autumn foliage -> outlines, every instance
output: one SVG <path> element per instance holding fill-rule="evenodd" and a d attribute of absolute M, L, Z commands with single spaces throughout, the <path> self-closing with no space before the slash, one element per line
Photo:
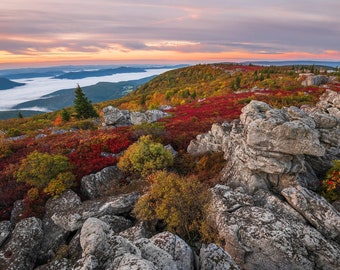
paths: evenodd
<path fill-rule="evenodd" d="M 333 167 L 328 171 L 326 176 L 324 180 L 322 182 L 321 191 L 322 189 L 322 194 L 328 201 L 333 202 L 337 200 L 340 200 L 340 160 L 336 160 L 332 162 L 334 163 Z"/>
<path fill-rule="evenodd" d="M 173 157 L 171 153 L 160 143 L 154 142 L 150 136 L 141 136 L 139 140 L 128 148 L 124 154 L 120 159 L 118 163 L 118 167 L 124 172 L 132 174 L 146 176 L 157 170 L 165 169 L 173 164 Z"/>
<path fill-rule="evenodd" d="M 186 239 L 191 240 L 197 239 L 199 235 L 202 224 L 205 218 L 204 207 L 209 199 L 209 191 L 195 176 L 187 177 L 181 177 L 174 173 L 169 173 L 165 171 L 159 171 L 149 176 L 148 180 L 151 184 L 149 192 L 140 198 L 135 207 L 134 212 L 139 219 L 151 221 L 162 220 L 165 222 L 167 230 L 177 234 Z"/>

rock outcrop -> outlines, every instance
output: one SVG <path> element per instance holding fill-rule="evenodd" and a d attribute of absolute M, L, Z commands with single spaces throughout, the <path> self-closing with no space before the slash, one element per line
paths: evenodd
<path fill-rule="evenodd" d="M 145 112 L 131 112 L 127 110 L 121 110 L 117 108 L 112 106 L 107 107 L 103 108 L 104 125 L 109 126 L 120 126 L 139 125 L 145 123 L 151 123 L 156 121 L 169 115 L 169 114 L 160 110 L 148 110 Z"/>
<path fill-rule="evenodd" d="M 105 168 L 97 173 L 88 175 L 83 177 L 81 181 L 81 191 L 83 195 L 89 199 L 98 198 L 104 196 L 106 191 L 114 186 L 118 185 L 119 181 L 123 179 L 124 177 L 123 173 L 115 166 L 111 166 Z"/>
<path fill-rule="evenodd" d="M 330 80 L 331 79 L 327 76 L 323 75 L 316 75 L 312 76 L 308 76 L 301 84 L 303 86 L 311 86 L 316 85 L 314 86 L 319 86 L 323 84 L 327 84 Z"/>
<path fill-rule="evenodd" d="M 80 198 L 75 193 L 70 196 L 68 195 L 72 193 L 70 190 L 66 195 L 67 197 L 65 198 L 64 194 L 58 199 L 56 204 L 62 206 L 59 208 L 65 208 L 54 212 L 51 218 L 55 224 L 68 231 L 75 231 L 81 228 L 83 224 L 88 218 L 95 217 L 100 218 L 108 215 L 113 216 L 127 214 L 132 210 L 135 203 L 139 197 L 137 193 L 134 193 L 123 195 L 106 197 L 94 200 L 89 200 L 79 204 L 72 205 L 72 201 L 78 201 L 77 197 Z"/>
<path fill-rule="evenodd" d="M 221 182 L 225 185 L 217 185 L 211 190 L 213 197 L 211 204 L 209 220 L 216 228 L 217 233 L 225 242 L 224 248 L 241 268 L 250 269 L 336 269 L 340 267 L 340 216 L 338 211 L 323 198 L 314 192 L 320 184 L 320 179 L 331 166 L 331 160 L 340 159 L 340 118 L 338 117 L 340 94 L 327 90 L 321 97 L 316 107 L 305 106 L 300 109 L 295 107 L 276 109 L 263 102 L 253 101 L 243 108 L 240 119 L 230 123 L 214 124 L 208 133 L 199 135 L 189 144 L 188 153 L 195 154 L 210 152 L 223 151 L 226 164 L 221 176 Z"/>
<path fill-rule="evenodd" d="M 15 270 L 23 270 L 32 269 L 35 265 L 37 259 L 38 253 L 43 238 L 42 221 L 36 218 L 29 218 L 21 221 L 17 223 L 8 242 L 1 247 L 0 252 L 0 269 Z"/>

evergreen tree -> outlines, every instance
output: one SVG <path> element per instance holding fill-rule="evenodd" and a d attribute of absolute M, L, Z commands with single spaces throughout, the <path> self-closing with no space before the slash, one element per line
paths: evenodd
<path fill-rule="evenodd" d="M 63 109 L 61 113 L 61 117 L 64 122 L 66 122 L 70 121 L 71 115 L 66 109 Z"/>
<path fill-rule="evenodd" d="M 18 112 L 18 118 L 23 118 L 23 116 L 21 112 Z"/>
<path fill-rule="evenodd" d="M 75 90 L 75 95 L 74 106 L 77 116 L 78 119 L 85 119 L 94 117 L 98 117 L 98 115 L 96 111 L 84 93 L 79 85 L 78 85 L 76 89 Z"/>

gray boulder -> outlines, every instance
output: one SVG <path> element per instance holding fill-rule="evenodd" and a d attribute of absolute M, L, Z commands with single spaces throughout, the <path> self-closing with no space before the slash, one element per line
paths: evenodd
<path fill-rule="evenodd" d="M 82 227 L 83 223 L 90 217 L 96 217 L 98 218 L 107 215 L 120 215 L 128 213 L 132 210 L 135 203 L 138 199 L 139 195 L 136 193 L 129 194 L 115 196 L 112 196 L 104 198 L 86 201 L 79 205 L 71 206 L 71 208 L 64 211 L 62 210 L 54 213 L 51 217 L 55 224 L 59 226 L 68 231 L 74 231 Z"/>
<path fill-rule="evenodd" d="M 154 226 L 150 226 L 152 225 L 148 223 L 150 222 L 143 221 L 139 221 L 136 225 L 125 230 L 118 234 L 121 236 L 127 239 L 132 242 L 136 241 L 142 238 L 148 238 L 152 237 L 155 233 L 155 231 Z"/>
<path fill-rule="evenodd" d="M 315 124 L 314 120 L 301 110 L 295 107 L 285 108 L 280 110 L 274 109 L 265 103 L 257 101 L 252 101 L 242 109 L 242 113 L 240 117 L 241 122 L 244 126 L 244 131 L 246 135 L 246 144 L 258 150 L 263 150 L 295 155 L 302 154 L 307 154 L 316 156 L 320 156 L 324 155 L 325 151 L 319 140 L 319 133 L 315 128 Z"/>
<path fill-rule="evenodd" d="M 104 196 L 106 191 L 107 191 L 114 186 L 118 184 L 120 180 L 122 180 L 124 176 L 122 172 L 115 166 L 111 166 L 105 168 L 99 172 L 85 176 L 81 180 L 81 190 L 82 194 L 86 196 L 88 199 L 92 199 L 97 198 Z"/>
<path fill-rule="evenodd" d="M 104 125 L 111 126 L 118 126 L 139 125 L 145 123 L 150 123 L 155 122 L 164 117 L 168 116 L 169 114 L 160 110 L 148 110 L 145 112 L 131 112 L 127 110 L 121 110 L 115 107 L 109 106 L 104 108 L 103 109 Z"/>
<path fill-rule="evenodd" d="M 139 125 L 145 123 L 149 122 L 148 121 L 147 116 L 145 113 L 139 112 L 131 112 L 131 123 L 134 125 Z"/>
<path fill-rule="evenodd" d="M 65 258 L 64 258 L 60 260 L 56 260 L 46 264 L 36 267 L 35 270 L 71 270 L 73 269 L 71 264 L 69 260 Z"/>
<path fill-rule="evenodd" d="M 214 124 L 209 132 L 197 136 L 196 140 L 192 140 L 189 145 L 187 151 L 193 155 L 209 152 L 224 152 L 224 157 L 226 161 L 226 165 L 222 173 L 221 180 L 233 187 L 242 186 L 252 193 L 259 189 L 271 189 L 279 193 L 286 187 L 298 185 L 314 190 L 318 188 L 320 181 L 318 177 L 322 176 L 332 165 L 332 160 L 340 158 L 340 119 L 329 113 L 330 108 L 337 109 L 340 94 L 333 91 L 326 91 L 322 96 L 320 103 L 317 108 L 305 107 L 301 109 L 294 107 L 276 109 L 263 102 L 253 101 L 243 108 L 240 120 L 236 120 L 230 123 Z"/>
<path fill-rule="evenodd" d="M 212 191 L 212 200 L 209 219 L 214 225 L 219 235 L 225 242 L 224 248 L 241 268 L 252 269 L 336 269 L 340 266 L 339 258 L 340 254 L 340 249 L 339 244 L 326 238 L 318 231 L 303 220 L 298 213 L 285 202 L 275 202 L 274 196 L 267 192 L 262 191 L 258 194 L 253 195 L 253 204 L 249 197 L 248 203 L 242 204 L 242 197 L 249 195 L 245 194 L 242 196 L 242 190 L 235 191 L 221 186 L 216 186 Z"/>
<path fill-rule="evenodd" d="M 13 224 L 15 224 L 21 220 L 23 216 L 24 209 L 23 200 L 18 200 L 14 202 L 13 208 L 11 212 L 10 221 Z"/>
<path fill-rule="evenodd" d="M 176 263 L 178 270 L 194 270 L 194 254 L 192 250 L 188 244 L 182 239 L 176 235 L 169 232 L 164 232 L 158 234 L 154 236 L 150 239 L 153 244 L 170 254 Z"/>
<path fill-rule="evenodd" d="M 153 263 L 157 268 L 165 270 L 174 270 L 178 269 L 176 263 L 173 259 L 173 258 L 169 253 L 155 245 L 153 242 L 148 239 L 143 238 L 145 239 L 140 239 L 133 243 L 140 249 L 141 253 L 141 256 L 145 259 Z"/>
<path fill-rule="evenodd" d="M 9 221 L 1 221 L 0 224 L 0 248 L 2 245 L 10 235 L 11 233 L 11 222 Z"/>
<path fill-rule="evenodd" d="M 203 246 L 200 250 L 200 269 L 203 270 L 238 270 L 240 269 L 233 260 L 229 254 L 220 247 L 219 247 L 215 244 L 210 244 L 207 246 Z"/>
<path fill-rule="evenodd" d="M 104 124 L 110 126 L 126 126 L 131 125 L 130 116 L 130 112 L 126 110 L 121 110 L 115 107 L 111 106 L 108 106 L 102 109 L 104 120 Z"/>
<path fill-rule="evenodd" d="M 15 270 L 28 270 L 34 268 L 43 237 L 42 223 L 40 219 L 34 218 L 27 218 L 17 223 L 8 242 L 0 248 L 0 269 Z"/>
<path fill-rule="evenodd" d="M 322 75 L 316 75 L 314 76 L 309 76 L 300 84 L 303 86 L 311 86 L 316 85 L 314 86 L 319 86 L 323 84 L 327 84 L 330 80 L 328 76 Z"/>
<path fill-rule="evenodd" d="M 322 197 L 315 193 L 307 189 L 300 186 L 295 187 L 289 187 L 284 189 L 281 193 L 286 199 L 293 208 L 297 211 L 326 237 L 340 241 L 340 215 L 338 211 Z"/>

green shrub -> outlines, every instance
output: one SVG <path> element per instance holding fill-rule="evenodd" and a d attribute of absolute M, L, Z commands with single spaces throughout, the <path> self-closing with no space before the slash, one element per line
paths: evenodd
<path fill-rule="evenodd" d="M 139 140 L 128 148 L 117 164 L 120 169 L 124 172 L 132 174 L 146 176 L 157 170 L 165 169 L 173 164 L 173 157 L 170 151 L 166 150 L 161 143 L 154 142 L 150 136 L 141 136 Z"/>
<path fill-rule="evenodd" d="M 146 195 L 142 196 L 136 204 L 134 210 L 134 212 L 139 219 L 153 221 L 156 219 L 164 221 L 168 230 L 181 236 L 182 237 L 191 241 L 199 238 L 201 227 L 205 218 L 205 206 L 210 198 L 208 189 L 195 176 L 187 177 L 182 177 L 174 173 L 169 173 L 165 171 L 159 171 L 149 176 L 148 180 L 152 183 L 149 191 Z"/>
<path fill-rule="evenodd" d="M 30 154 L 22 161 L 20 166 L 18 170 L 15 174 L 18 182 L 23 182 L 39 190 L 42 190 L 46 193 L 53 196 L 57 196 L 67 189 L 73 186 L 75 182 L 75 177 L 71 172 L 72 168 L 66 156 L 58 155 L 51 155 L 47 153 L 42 153 L 35 151 Z"/>

